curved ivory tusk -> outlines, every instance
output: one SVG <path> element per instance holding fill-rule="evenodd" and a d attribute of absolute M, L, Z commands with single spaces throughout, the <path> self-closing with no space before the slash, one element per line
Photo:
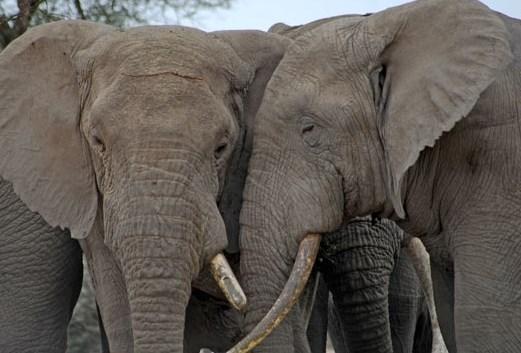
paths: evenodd
<path fill-rule="evenodd" d="M 229 303 L 236 309 L 241 310 L 246 306 L 247 300 L 245 295 L 228 262 L 223 254 L 219 252 L 211 261 L 211 272 L 218 285 L 221 289 Z"/>
<path fill-rule="evenodd" d="M 319 248 L 321 237 L 319 234 L 308 234 L 301 242 L 293 268 L 289 278 L 281 294 L 267 314 L 251 332 L 232 348 L 225 353 L 245 353 L 249 352 L 259 345 L 284 319 L 298 300 L 305 287 L 315 261 Z"/>

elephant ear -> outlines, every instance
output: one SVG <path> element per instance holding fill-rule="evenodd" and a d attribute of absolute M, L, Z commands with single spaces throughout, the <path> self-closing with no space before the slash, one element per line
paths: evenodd
<path fill-rule="evenodd" d="M 229 169 L 227 173 L 222 195 L 219 205 L 228 232 L 228 252 L 234 253 L 239 251 L 239 215 L 242 203 L 242 194 L 247 172 L 247 168 L 252 146 L 252 131 L 254 118 L 262 100 L 265 88 L 273 72 L 284 55 L 286 48 L 292 41 L 279 35 L 259 31 L 239 30 L 237 31 L 225 31 L 213 32 L 217 37 L 227 42 L 242 61 L 249 67 L 249 71 L 254 73 L 254 77 L 250 82 L 244 97 L 243 108 L 243 114 L 241 126 L 241 137 L 232 157 Z"/>
<path fill-rule="evenodd" d="M 81 21 L 64 21 L 36 27 L 11 43 L 0 55 L 0 151 L 0 176 L 12 183 L 16 193 L 32 211 L 38 212 L 50 225 L 69 228 L 74 238 L 84 238 L 91 229 L 97 210 L 97 194 L 88 147 L 80 131 L 81 95 L 88 92 L 82 92 L 77 71 L 73 62 L 81 50 L 88 48 L 94 41 L 113 28 Z"/>
<path fill-rule="evenodd" d="M 396 213 L 401 217 L 405 217 L 400 194 L 400 183 L 405 172 L 417 159 L 421 151 L 428 146 L 432 147 L 443 132 L 448 131 L 472 110 L 480 95 L 512 60 L 512 54 L 505 25 L 497 15 L 485 6 L 476 1 L 458 0 L 430 0 L 415 2 L 386 10 L 368 17 L 358 32 L 358 40 L 368 43 L 370 59 L 376 63 L 373 75 L 380 75 L 372 82 L 377 82 L 376 95 L 380 97 L 377 104 L 379 130 L 386 156 L 388 179 L 388 191 Z"/>

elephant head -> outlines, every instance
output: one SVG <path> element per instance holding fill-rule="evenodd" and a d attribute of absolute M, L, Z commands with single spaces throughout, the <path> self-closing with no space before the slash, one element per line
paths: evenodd
<path fill-rule="evenodd" d="M 100 307 L 112 351 L 143 352 L 182 352 L 185 310 L 190 296 L 192 282 L 204 266 L 212 263 L 216 273 L 224 271 L 224 287 L 232 288 L 224 257 L 218 253 L 228 244 L 225 224 L 218 208 L 218 202 L 231 227 L 240 202 L 241 177 L 225 178 L 233 173 L 245 175 L 245 130 L 260 101 L 264 86 L 286 47 L 277 36 L 255 31 L 209 33 L 179 26 L 141 27 L 125 30 L 82 21 L 63 21 L 34 28 L 12 43 L 0 54 L 0 144 L 3 151 L 0 161 L 0 175 L 12 183 L 17 194 L 31 210 L 39 212 L 50 225 L 69 229 L 73 238 L 84 239 L 97 230 L 106 249 L 106 255 L 112 257 L 121 279 L 101 273 L 96 280 L 123 283 L 125 299 L 114 295 L 108 300 L 128 303 L 130 327 L 126 333 L 111 327 L 122 323 L 111 323 L 105 307 Z M 229 296 L 238 305 L 244 304 L 238 291 Z M 126 336 L 130 342 L 116 342 Z"/>
<path fill-rule="evenodd" d="M 353 217 L 377 213 L 388 216 L 404 217 L 402 189 L 407 169 L 416 161 L 422 149 L 430 146 L 473 108 L 480 95 L 511 62 L 512 55 L 505 25 L 498 15 L 476 1 L 416 1 L 365 17 L 338 18 L 319 25 L 294 40 L 270 80 L 256 118 L 253 151 L 249 166 L 241 214 L 241 274 L 249 301 L 246 317 L 247 328 L 252 329 L 269 310 L 268 315 L 252 333 L 235 348 L 245 351 L 260 342 L 280 321 L 297 295 L 285 289 L 297 289 L 302 286 L 291 281 L 305 278 L 294 275 L 314 260 L 301 255 L 307 251 L 314 256 L 321 234 L 333 231 Z M 291 326 L 284 324 L 276 330 L 289 337 L 293 334 Z M 279 346 L 277 338 L 270 338 L 265 350 Z"/>

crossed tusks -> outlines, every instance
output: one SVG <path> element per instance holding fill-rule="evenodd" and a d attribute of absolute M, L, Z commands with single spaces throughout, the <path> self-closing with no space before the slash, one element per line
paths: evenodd
<path fill-rule="evenodd" d="M 309 234 L 301 241 L 295 262 L 290 276 L 277 300 L 267 314 L 257 325 L 252 331 L 226 353 L 245 353 L 249 352 L 259 345 L 284 319 L 298 300 L 305 287 L 313 267 L 319 248 L 321 237 L 319 234 Z M 246 297 L 224 256 L 218 253 L 211 261 L 211 269 L 214 277 L 225 296 L 232 306 L 240 310 L 244 308 L 247 302 Z M 204 347 L 199 353 L 214 353 Z"/>

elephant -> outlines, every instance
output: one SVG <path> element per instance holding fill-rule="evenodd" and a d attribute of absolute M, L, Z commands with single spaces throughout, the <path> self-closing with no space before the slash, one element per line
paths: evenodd
<path fill-rule="evenodd" d="M 327 290 L 322 290 L 322 319 L 316 319 L 319 323 L 330 318 L 330 333 L 336 352 L 343 352 L 356 351 L 362 348 L 369 351 L 377 347 L 385 346 L 390 350 L 392 340 L 393 352 L 416 352 L 431 351 L 432 344 L 439 348 L 438 352 L 443 352 L 444 343 L 438 328 L 430 281 L 430 276 L 421 283 L 426 291 L 425 297 L 413 267 L 416 267 L 420 278 L 429 271 L 421 267 L 422 255 L 420 246 L 405 246 L 406 243 L 417 244 L 413 238 L 408 237 L 402 244 L 405 251 L 398 251 L 392 242 L 375 242 L 370 237 L 372 231 L 377 238 L 396 237 L 404 238 L 403 232 L 391 222 L 384 220 L 380 222 L 361 220 L 357 221 L 328 236 L 328 241 L 321 243 L 320 252 L 328 254 L 325 258 L 333 258 L 343 247 L 346 258 L 355 257 L 379 264 L 378 268 L 368 266 L 362 270 L 352 265 L 360 266 L 358 262 L 339 261 L 326 261 L 331 264 L 325 274 L 332 290 L 337 294 L 338 300 L 343 306 L 345 315 L 340 315 L 337 308 L 330 303 L 329 316 L 326 312 L 327 304 Z M 387 276 L 380 276 L 382 285 L 372 287 L 373 294 L 366 290 L 359 291 L 367 297 L 374 299 L 377 293 L 381 293 L 379 307 L 379 316 L 376 310 L 359 314 L 361 309 L 346 305 L 348 295 L 354 295 L 357 289 L 348 283 L 357 283 L 349 276 L 364 274 L 369 278 L 374 277 L 374 272 L 388 271 Z M 314 21 L 305 25 L 291 26 L 281 23 L 274 24 L 268 31 L 295 40 L 317 27 L 335 20 L 361 17 L 361 15 L 343 15 Z M 373 325 L 378 320 L 382 321 L 383 316 L 389 316 L 390 321 L 388 325 L 380 325 L 380 330 L 371 331 L 372 337 L 366 337 L 360 333 L 364 325 Z M 376 251 L 388 250 L 399 258 L 386 256 L 379 260 L 375 257 Z M 326 342 L 318 342 L 319 348 L 311 346 L 311 351 L 324 351 Z M 346 335 L 344 335 L 339 319 L 345 319 Z M 434 327 L 430 333 L 425 332 L 425 328 L 431 328 L 431 320 Z M 320 324 L 317 324 L 314 332 L 320 330 Z M 356 237 L 355 233 L 360 233 L 361 237 Z M 427 309 L 426 301 L 431 306 Z M 417 258 L 419 261 L 410 261 Z"/>
<path fill-rule="evenodd" d="M 1 192 L 0 253 L 0 340 L 3 352 L 65 352 L 67 325 L 81 286 L 82 250 L 86 258 L 109 347 L 111 352 L 183 352 L 185 313 L 193 287 L 211 294 L 220 291 L 209 275 L 211 269 L 228 300 L 237 308 L 245 305 L 245 298 L 221 251 L 236 252 L 238 219 L 246 168 L 245 161 L 251 147 L 246 131 L 262 98 L 264 87 L 286 48 L 285 38 L 259 31 L 227 31 L 210 33 L 182 26 L 145 26 L 125 30 L 85 21 L 61 21 L 35 27 L 11 43 L 0 55 L 0 186 Z"/>
<path fill-rule="evenodd" d="M 385 220 L 376 220 L 358 219 L 331 234 L 320 244 L 320 266 L 322 274 L 331 290 L 336 296 L 337 307 L 328 311 L 328 290 L 323 280 L 317 294 L 316 304 L 309 324 L 307 338 L 303 324 L 308 322 L 301 313 L 293 315 L 291 332 L 280 335 L 275 344 L 265 345 L 259 350 L 269 352 L 282 352 L 292 347 L 297 351 L 323 352 L 325 348 L 325 331 L 329 320 L 331 336 L 337 352 L 362 351 L 430 352 L 434 336 L 436 340 L 435 344 L 443 346 L 443 341 L 437 331 L 432 332 L 429 311 L 435 313 L 434 306 L 428 309 L 426 299 L 409 257 L 408 251 L 400 251 L 400 247 L 405 245 L 403 232 L 392 222 Z M 329 22 L 343 18 L 356 19 L 361 15 L 345 15 L 316 21 L 305 25 L 291 27 L 282 23 L 272 26 L 268 31 L 296 40 L 315 28 Z M 363 334 L 364 327 L 373 327 L 367 334 Z M 338 314 L 339 308 L 343 315 Z"/>
<path fill-rule="evenodd" d="M 340 18 L 317 26 L 291 44 L 269 81 L 255 120 L 253 149 L 243 196 L 241 215 L 241 274 L 249 302 L 245 318 L 249 334 L 234 349 L 255 346 L 273 330 L 273 323 L 280 323 L 300 292 L 317 253 L 322 234 L 334 231 L 343 223 L 355 217 L 370 215 L 397 220 L 402 229 L 423 242 L 430 256 L 435 300 L 442 333 L 450 352 L 516 352 L 521 345 L 521 256 L 520 180 L 521 152 L 520 115 L 521 89 L 521 21 L 493 11 L 476 0 L 416 1 L 359 18 Z M 291 322 L 285 321 L 265 341 L 269 346 L 277 337 L 277 332 L 287 332 Z"/>

